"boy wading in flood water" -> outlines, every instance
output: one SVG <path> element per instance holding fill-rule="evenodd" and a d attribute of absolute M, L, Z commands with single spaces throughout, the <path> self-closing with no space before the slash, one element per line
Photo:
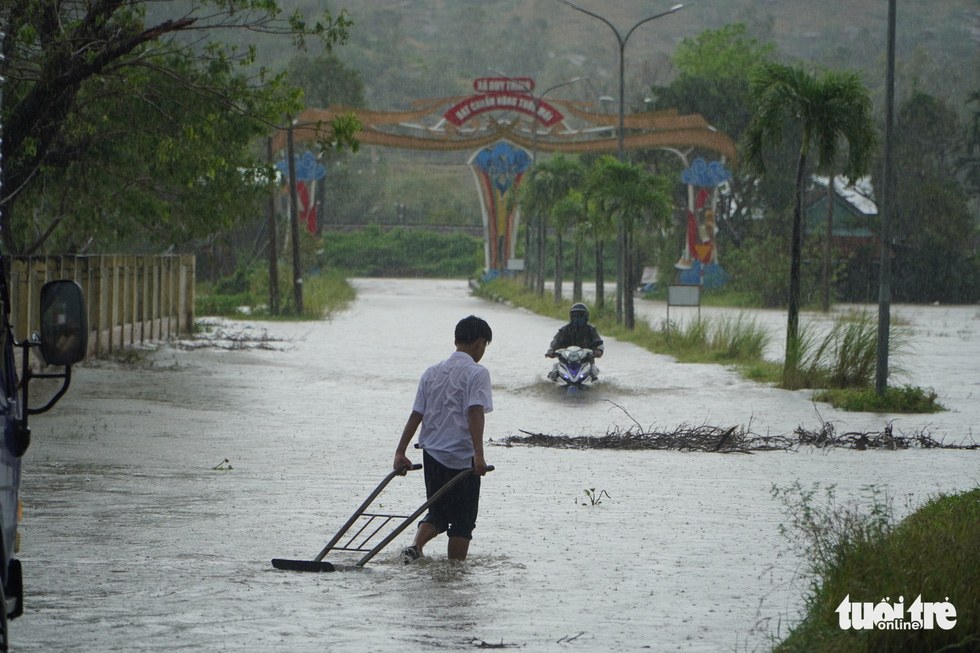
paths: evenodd
<path fill-rule="evenodd" d="M 414 543 L 402 551 L 403 560 L 408 563 L 422 556 L 424 546 L 440 533 L 448 532 L 448 558 L 465 561 L 477 518 L 481 479 L 487 472 L 483 442 L 485 413 L 493 411 L 489 370 L 480 364 L 493 333 L 485 320 L 472 315 L 459 321 L 455 329 L 455 352 L 447 359 L 430 367 L 422 374 L 411 413 L 403 430 L 394 459 L 394 470 L 412 465 L 406 454 L 408 445 L 421 425 L 419 444 L 423 451 L 423 464 L 427 498 L 431 496 L 462 471 L 473 468 L 474 473 L 463 478 L 440 499 L 431 505 L 428 513 L 419 524 Z"/>

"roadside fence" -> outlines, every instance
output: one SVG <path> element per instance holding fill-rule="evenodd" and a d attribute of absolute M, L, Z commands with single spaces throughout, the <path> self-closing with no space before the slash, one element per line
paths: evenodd
<path fill-rule="evenodd" d="M 194 325 L 195 273 L 195 257 L 191 255 L 138 256 L 134 255 L 93 255 L 89 256 L 56 256 L 12 257 L 10 271 L 11 317 L 16 339 L 20 342 L 39 329 L 39 299 L 41 287 L 49 280 L 70 279 L 80 284 L 84 292 L 88 314 L 88 355 L 96 357 L 131 345 L 158 342 L 192 332 Z"/>

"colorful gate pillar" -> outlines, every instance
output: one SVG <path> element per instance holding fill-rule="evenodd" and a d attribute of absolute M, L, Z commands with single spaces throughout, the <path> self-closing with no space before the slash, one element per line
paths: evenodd
<path fill-rule="evenodd" d="M 506 141 L 502 141 L 476 152 L 468 161 L 479 189 L 485 237 L 485 265 L 487 274 L 496 276 L 504 273 L 515 254 L 516 236 L 519 224 L 519 209 L 514 197 L 525 173 L 531 166 L 532 158 L 525 150 L 515 147 Z"/>
<path fill-rule="evenodd" d="M 716 225 L 716 207 L 719 185 L 731 178 L 731 174 L 721 162 L 716 161 L 709 164 L 702 158 L 697 158 L 690 167 L 682 171 L 681 179 L 688 187 L 687 233 L 683 254 L 675 266 L 682 271 L 681 282 L 703 285 L 706 269 L 717 264 Z"/>
<path fill-rule="evenodd" d="M 320 202 L 315 200 L 317 192 L 317 181 L 324 179 L 326 169 L 324 165 L 318 162 L 315 155 L 311 151 L 306 151 L 301 155 L 294 155 L 295 172 L 297 183 L 297 196 L 300 204 L 298 219 L 300 224 L 304 225 L 311 234 L 317 234 L 319 226 Z M 288 160 L 282 160 L 274 165 L 282 173 L 283 179 L 287 184 L 285 192 L 290 192 L 288 185 Z"/>

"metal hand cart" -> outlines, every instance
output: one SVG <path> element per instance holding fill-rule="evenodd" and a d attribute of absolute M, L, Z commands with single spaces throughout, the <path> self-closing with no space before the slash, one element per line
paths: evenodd
<path fill-rule="evenodd" d="M 409 471 L 422 469 L 422 464 L 416 464 L 410 467 L 403 467 L 388 474 L 313 560 L 272 559 L 273 568 L 292 571 L 323 572 L 360 569 L 400 534 L 431 505 L 440 498 L 462 479 L 474 473 L 473 469 L 461 471 L 428 499 L 415 511 L 409 515 L 370 513 L 365 512 L 369 506 L 395 476 L 402 475 Z M 365 554 L 353 565 L 338 565 L 322 560 L 331 551 L 361 552 Z M 393 522 L 398 522 L 396 527 L 379 541 L 374 544 L 375 538 Z M 352 535 L 346 536 L 356 523 L 358 527 Z M 487 470 L 491 471 L 495 468 L 488 465 Z"/>

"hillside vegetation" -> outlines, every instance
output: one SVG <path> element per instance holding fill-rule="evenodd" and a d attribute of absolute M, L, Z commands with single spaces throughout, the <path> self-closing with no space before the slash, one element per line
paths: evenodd
<path fill-rule="evenodd" d="M 451 96 L 470 92 L 473 78 L 490 74 L 490 67 L 512 76 L 531 76 L 541 87 L 576 76 L 588 76 L 589 82 L 558 91 L 576 99 L 593 101 L 600 95 L 615 94 L 618 59 L 616 40 L 609 27 L 555 0 L 434 0 L 393 3 L 386 0 L 331 1 L 326 4 L 333 12 L 345 8 L 355 22 L 350 45 L 338 49 L 338 56 L 363 74 L 369 106 L 374 109 L 404 109 L 415 99 Z M 775 43 L 785 59 L 860 70 L 873 90 L 883 86 L 882 62 L 885 49 L 887 2 L 880 0 L 830 0 L 818 4 L 805 0 L 700 0 L 678 12 L 639 27 L 629 40 L 626 51 L 627 83 L 633 98 L 641 100 L 649 86 L 668 82 L 672 72 L 668 59 L 681 40 L 737 21 L 746 24 L 750 37 Z M 932 0 L 918 3 L 898 2 L 898 24 L 899 96 L 915 87 L 925 92 L 961 101 L 980 81 L 980 5 L 964 0 Z M 674 3 L 655 0 L 581 0 L 575 4 L 604 16 L 624 33 L 637 21 L 665 10 Z M 260 57 L 273 68 L 285 65 L 283 48 L 260 48 Z M 285 2 L 287 7 L 317 12 L 320 2 Z"/>

